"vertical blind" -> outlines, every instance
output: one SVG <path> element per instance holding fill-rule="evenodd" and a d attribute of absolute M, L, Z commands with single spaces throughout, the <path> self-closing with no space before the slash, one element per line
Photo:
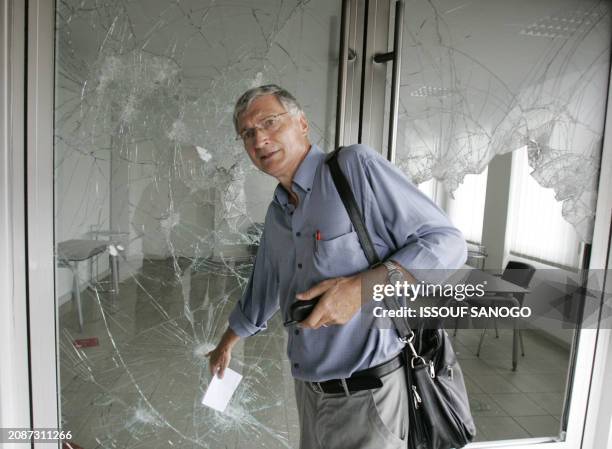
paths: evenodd
<path fill-rule="evenodd" d="M 562 203 L 556 200 L 553 189 L 546 189 L 540 186 L 530 175 L 531 169 L 528 164 L 527 146 L 513 152 L 508 226 L 510 245 L 509 249 L 511 253 L 534 258 L 544 262 L 549 262 L 555 265 L 577 268 L 579 264 L 580 250 L 580 241 L 572 225 L 562 218 Z"/>
<path fill-rule="evenodd" d="M 447 213 L 453 224 L 463 233 L 466 240 L 479 244 L 482 242 L 482 238 L 484 211 L 486 192 L 488 169 L 487 167 L 481 174 L 474 174 L 466 175 L 463 182 L 454 193 L 454 199 L 449 197 L 447 200 Z"/>

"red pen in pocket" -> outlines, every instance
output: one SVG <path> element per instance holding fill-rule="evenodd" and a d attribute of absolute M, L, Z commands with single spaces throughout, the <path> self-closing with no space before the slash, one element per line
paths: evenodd
<path fill-rule="evenodd" d="M 318 246 L 319 242 L 321 239 L 321 234 L 319 230 L 316 230 L 315 237 L 315 252 L 318 252 Z"/>

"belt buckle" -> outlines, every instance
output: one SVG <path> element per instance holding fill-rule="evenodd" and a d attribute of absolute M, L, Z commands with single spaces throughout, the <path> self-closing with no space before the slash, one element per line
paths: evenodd
<path fill-rule="evenodd" d="M 311 386 L 314 392 L 319 393 L 324 393 L 324 392 L 321 386 L 320 382 L 310 382 Z"/>

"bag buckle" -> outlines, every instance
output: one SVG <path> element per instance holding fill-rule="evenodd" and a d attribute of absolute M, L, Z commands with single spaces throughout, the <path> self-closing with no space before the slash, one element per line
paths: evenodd
<path fill-rule="evenodd" d="M 413 341 L 415 336 L 414 331 L 411 330 L 409 335 L 408 336 L 398 337 L 398 340 L 403 343 L 405 344 L 410 343 Z"/>
<path fill-rule="evenodd" d="M 413 357 L 413 358 L 420 357 L 417 352 L 412 342 L 414 341 L 415 336 L 414 331 L 411 330 L 409 335 L 407 336 L 402 337 L 398 337 L 401 342 L 408 345 L 412 353 Z"/>
<path fill-rule="evenodd" d="M 423 365 L 425 365 L 427 364 L 424 358 L 420 356 L 416 355 L 411 359 L 411 366 L 414 370 L 415 366 L 415 361 L 419 361 L 420 360 Z"/>

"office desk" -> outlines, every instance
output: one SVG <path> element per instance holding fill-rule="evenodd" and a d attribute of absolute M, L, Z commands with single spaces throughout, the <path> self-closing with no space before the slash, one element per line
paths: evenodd
<path fill-rule="evenodd" d="M 109 252 L 109 264 L 111 272 L 112 287 L 110 291 L 112 300 L 112 304 L 115 304 L 119 290 L 118 257 L 116 246 L 107 241 L 76 239 L 59 242 L 56 247 L 56 254 L 59 268 L 70 268 L 73 274 L 73 287 L 72 291 L 73 299 L 76 303 L 77 313 L 80 331 L 83 332 L 83 316 L 81 302 L 78 264 L 95 257 L 107 251 Z"/>
<path fill-rule="evenodd" d="M 464 265 L 462 269 L 465 273 L 463 282 L 474 285 L 481 283 L 486 283 L 484 290 L 487 295 L 498 295 L 511 296 L 515 294 L 525 294 L 530 292 L 530 290 L 505 280 L 498 276 L 493 275 L 484 271 Z"/>

